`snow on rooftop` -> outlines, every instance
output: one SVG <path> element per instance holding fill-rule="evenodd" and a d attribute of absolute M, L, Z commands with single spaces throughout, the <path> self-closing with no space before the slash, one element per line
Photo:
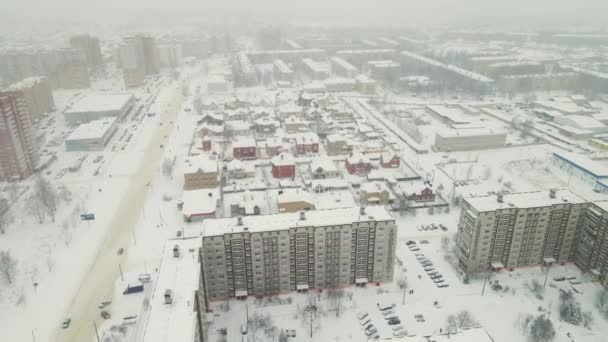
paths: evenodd
<path fill-rule="evenodd" d="M 196 328 L 195 293 L 198 289 L 200 276 L 200 269 L 198 253 L 202 241 L 198 238 L 186 240 L 170 240 L 164 245 L 162 259 L 158 271 L 158 277 L 150 302 L 150 310 L 141 342 L 153 342 L 193 341 Z M 172 291 L 172 304 L 165 304 L 165 292 L 168 289 Z M 174 257 L 173 250 L 176 245 L 180 251 L 180 257 Z"/>
<path fill-rule="evenodd" d="M 427 105 L 426 108 L 430 110 L 434 113 L 448 120 L 453 123 L 469 123 L 470 119 L 459 109 L 454 107 L 448 107 L 444 105 Z"/>
<path fill-rule="evenodd" d="M 464 198 L 468 203 L 479 212 L 485 212 L 503 209 L 526 208 L 531 208 L 549 206 L 567 203 L 576 204 L 587 203 L 585 200 L 568 190 L 557 190 L 554 198 L 550 198 L 550 192 L 546 190 L 542 191 L 516 193 L 503 195 L 503 200 L 499 203 L 497 195 L 493 195 Z"/>
<path fill-rule="evenodd" d="M 443 128 L 437 131 L 437 135 L 444 138 L 467 137 L 491 136 L 502 135 L 507 135 L 506 131 L 502 129 L 496 129 L 488 127 L 475 127 L 471 128 L 464 128 L 460 129 L 454 128 Z"/>
<path fill-rule="evenodd" d="M 78 101 L 70 108 L 65 111 L 65 113 L 99 112 L 119 111 L 123 110 L 128 103 L 133 99 L 133 95 L 129 93 L 109 93 L 105 94 L 94 94 L 88 95 Z"/>
<path fill-rule="evenodd" d="M 598 178 L 603 177 L 608 177 L 608 167 L 605 166 L 583 155 L 573 153 L 569 152 L 554 152 L 553 155 L 558 158 L 582 169 Z"/>
<path fill-rule="evenodd" d="M 219 195 L 219 191 L 216 187 L 215 189 L 203 189 L 184 191 L 182 196 L 183 206 L 182 212 L 185 217 L 189 217 L 199 215 L 208 215 L 213 213 L 216 211 L 217 203 L 220 197 Z"/>
<path fill-rule="evenodd" d="M 190 174 L 199 172 L 199 170 L 205 173 L 211 173 L 218 172 L 218 162 L 213 156 L 205 154 L 200 154 L 202 155 L 192 156 L 187 158 L 184 173 Z"/>
<path fill-rule="evenodd" d="M 110 129 L 115 125 L 117 118 L 113 117 L 107 117 L 101 119 L 95 120 L 79 125 L 66 139 L 67 141 L 91 139 L 100 139 L 104 137 L 109 129 Z"/>
<path fill-rule="evenodd" d="M 315 227 L 348 224 L 355 222 L 380 221 L 389 221 L 393 219 L 385 207 L 381 206 L 369 206 L 365 208 L 365 214 L 361 215 L 359 207 L 342 208 L 327 210 L 314 210 L 305 212 L 305 219 L 301 221 L 300 213 L 283 213 L 271 215 L 247 216 L 242 218 L 242 225 L 237 225 L 237 219 L 233 218 L 212 219 L 204 220 L 202 223 L 204 237 L 217 236 L 221 236 L 227 233 L 240 233 L 245 231 L 256 232 L 283 230 L 296 227 Z"/>
<path fill-rule="evenodd" d="M 414 53 L 406 51 L 402 51 L 401 54 L 402 55 L 436 67 L 451 71 L 471 79 L 479 81 L 485 83 L 492 83 L 495 81 L 493 79 L 453 65 L 443 63 Z"/>
<path fill-rule="evenodd" d="M 288 166 L 295 165 L 295 160 L 292 154 L 284 151 L 279 154 L 272 157 L 271 162 L 273 165 L 278 166 Z"/>

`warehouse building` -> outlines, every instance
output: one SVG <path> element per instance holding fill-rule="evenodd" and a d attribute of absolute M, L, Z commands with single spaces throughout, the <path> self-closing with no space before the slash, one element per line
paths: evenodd
<path fill-rule="evenodd" d="M 586 186 L 598 192 L 608 192 L 608 168 L 600 163 L 590 159 L 585 156 L 567 152 L 553 152 L 551 160 L 551 165 L 562 173 L 563 176 L 568 179 L 568 183 L 575 182 Z"/>
<path fill-rule="evenodd" d="M 435 138 L 435 147 L 437 151 L 458 151 L 496 148 L 505 146 L 507 133 L 501 130 L 495 130 L 488 128 L 465 128 L 463 129 L 452 128 L 442 130 L 436 133 Z"/>
<path fill-rule="evenodd" d="M 303 291 L 341 287 L 350 285 L 392 281 L 397 237 L 397 227 L 394 220 L 383 206 L 360 208 L 356 207 L 314 211 L 210 220 L 203 221 L 203 269 L 206 294 L 210 300 L 220 300 L 233 297 L 242 298 L 250 295 L 259 296 L 270 295 L 298 290 Z"/>
<path fill-rule="evenodd" d="M 65 143 L 66 151 L 96 151 L 103 150 L 117 129 L 118 123 L 118 118 L 109 117 L 91 121 L 80 125 L 66 138 Z"/>
<path fill-rule="evenodd" d="M 108 94 L 100 94 L 88 95 L 83 98 L 64 111 L 64 117 L 67 123 L 71 125 L 75 125 L 80 123 L 84 123 L 106 117 L 113 117 L 120 118 L 128 112 L 132 107 L 135 101 L 133 95 L 129 93 L 110 93 Z"/>

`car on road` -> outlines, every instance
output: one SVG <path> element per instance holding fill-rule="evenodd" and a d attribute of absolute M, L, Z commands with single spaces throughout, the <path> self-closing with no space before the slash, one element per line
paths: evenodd
<path fill-rule="evenodd" d="M 64 320 L 62 324 L 62 329 L 66 329 L 70 326 L 71 320 L 72 319 L 68 318 Z"/>
<path fill-rule="evenodd" d="M 109 300 L 107 300 L 102 302 L 97 306 L 101 309 L 102 309 L 111 304 L 111 301 Z"/>
<path fill-rule="evenodd" d="M 424 269 L 426 272 L 436 270 L 431 266 L 424 266 Z"/>
<path fill-rule="evenodd" d="M 431 279 L 437 279 L 442 277 L 442 275 L 438 273 L 434 273 L 436 274 L 429 275 Z"/>
<path fill-rule="evenodd" d="M 368 313 L 363 312 L 359 312 L 357 315 L 357 318 L 360 320 L 362 320 L 368 317 Z"/>
<path fill-rule="evenodd" d="M 414 245 L 417 243 L 411 240 L 410 240 L 405 243 L 405 244 L 409 246 L 410 245 Z"/>
<path fill-rule="evenodd" d="M 402 337 L 408 334 L 407 333 L 405 330 L 399 330 L 397 331 L 393 331 L 393 336 L 398 337 Z"/>
<path fill-rule="evenodd" d="M 444 282 L 444 279 L 442 278 L 434 278 L 436 279 L 432 279 L 434 283 L 437 283 L 435 284 L 439 283 Z"/>
<path fill-rule="evenodd" d="M 122 255 L 124 252 L 124 248 L 119 248 L 117 251 L 117 255 Z"/>
<path fill-rule="evenodd" d="M 416 247 L 414 248 L 410 248 L 410 250 L 415 252 L 420 251 L 420 249 Z"/>
<path fill-rule="evenodd" d="M 383 316 L 387 317 L 386 316 L 394 315 L 395 313 L 395 311 L 393 310 L 386 310 L 388 311 L 384 311 L 382 312 Z"/>
<path fill-rule="evenodd" d="M 395 315 L 392 316 L 389 316 L 384 318 L 388 321 L 392 320 L 399 319 L 399 317 Z"/>
<path fill-rule="evenodd" d="M 419 242 L 419 243 L 424 244 L 429 244 L 429 241 L 427 240 L 422 240 L 420 241 Z"/>
<path fill-rule="evenodd" d="M 377 333 L 377 329 L 376 328 L 372 328 L 372 329 L 366 331 L 365 334 L 368 336 L 370 336 L 376 333 Z"/>
<path fill-rule="evenodd" d="M 403 326 L 399 325 L 394 325 L 396 326 L 391 327 L 393 331 L 395 331 L 404 330 Z"/>
<path fill-rule="evenodd" d="M 361 322 L 361 326 L 365 327 L 366 326 L 369 324 L 370 324 L 371 320 L 369 319 L 365 319 L 367 320 L 362 320 Z"/>
<path fill-rule="evenodd" d="M 395 304 L 385 305 L 381 304 L 380 303 L 379 308 L 381 311 L 385 311 L 395 308 L 396 305 Z"/>
<path fill-rule="evenodd" d="M 368 324 L 370 325 L 365 326 L 365 330 L 370 330 L 374 328 L 374 325 L 372 324 Z"/>
<path fill-rule="evenodd" d="M 101 313 L 100 312 L 102 318 L 106 320 L 111 318 L 111 314 L 108 312 L 104 310 L 102 310 Z"/>
<path fill-rule="evenodd" d="M 388 323 L 390 325 L 396 325 L 401 323 L 402 322 L 398 319 L 392 319 L 394 320 L 389 320 Z"/>
<path fill-rule="evenodd" d="M 437 287 L 442 288 L 450 287 L 449 286 L 449 284 L 444 282 L 444 283 L 437 284 Z"/>

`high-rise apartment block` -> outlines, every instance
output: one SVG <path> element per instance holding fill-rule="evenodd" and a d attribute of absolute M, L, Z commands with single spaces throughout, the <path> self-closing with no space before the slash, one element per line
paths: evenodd
<path fill-rule="evenodd" d="M 575 250 L 575 238 L 580 217 L 584 214 L 587 202 L 568 190 L 551 190 L 546 191 L 475 197 L 464 199 L 462 207 L 456 240 L 458 263 L 462 271 L 467 274 L 487 271 L 493 269 L 509 268 L 539 264 L 545 262 L 564 262 L 572 260 Z"/>
<path fill-rule="evenodd" d="M 69 40 L 71 47 L 82 50 L 84 53 L 88 64 L 90 69 L 99 69 L 103 68 L 103 56 L 101 50 L 99 39 L 95 37 L 88 35 L 79 35 L 71 36 Z"/>
<path fill-rule="evenodd" d="M 160 70 L 160 57 L 155 38 L 147 36 L 132 36 L 124 38 L 124 42 L 119 48 L 119 64 L 123 71 L 123 77 L 126 87 L 135 87 L 143 84 L 145 76 L 157 74 Z"/>
<path fill-rule="evenodd" d="M 209 220 L 203 221 L 203 241 L 202 256 L 205 287 L 208 298 L 214 300 L 236 297 L 271 295 L 287 291 L 332 288 L 357 284 L 391 281 L 393 276 L 397 229 L 395 221 L 383 206 L 372 206 L 364 208 L 348 208 L 232 218 Z"/>
<path fill-rule="evenodd" d="M 51 86 L 47 77 L 30 77 L 14 84 L 9 88 L 12 90 L 18 90 L 23 92 L 25 100 L 31 120 L 33 121 L 38 119 L 43 115 L 54 110 L 54 101 Z"/>
<path fill-rule="evenodd" d="M 0 181 L 13 181 L 27 178 L 33 173 L 34 167 L 34 156 L 31 132 L 31 124 L 30 117 L 23 92 L 19 91 L 2 91 L 0 94 Z"/>
<path fill-rule="evenodd" d="M 575 264 L 583 271 L 589 271 L 605 280 L 608 276 L 608 201 L 602 201 L 591 203 L 586 210 L 584 215 L 579 223 L 579 229 L 577 235 L 577 240 L 576 251 L 574 259 Z"/>

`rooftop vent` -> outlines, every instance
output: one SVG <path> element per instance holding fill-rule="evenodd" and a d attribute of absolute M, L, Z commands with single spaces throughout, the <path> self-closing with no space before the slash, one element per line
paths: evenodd
<path fill-rule="evenodd" d="M 301 211 L 300 214 L 300 219 L 301 221 L 306 220 L 305 212 L 303 211 Z"/>
<path fill-rule="evenodd" d="M 556 191 L 558 190 L 554 189 L 550 189 L 549 192 L 549 197 L 553 199 L 557 198 L 556 197 Z"/>
<path fill-rule="evenodd" d="M 497 194 L 497 202 L 499 203 L 503 203 L 503 195 L 501 194 Z"/>
<path fill-rule="evenodd" d="M 238 226 L 242 226 L 243 224 L 243 222 L 242 217 L 237 217 L 237 224 Z"/>

